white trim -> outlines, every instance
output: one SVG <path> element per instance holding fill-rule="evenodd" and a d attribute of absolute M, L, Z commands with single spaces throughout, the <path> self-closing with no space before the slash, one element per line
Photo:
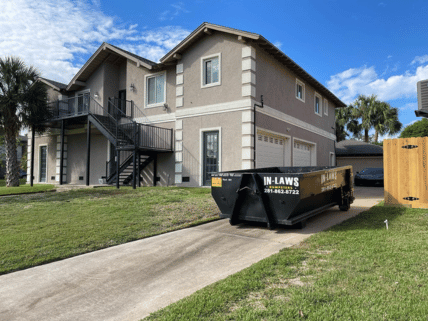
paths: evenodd
<path fill-rule="evenodd" d="M 319 116 L 322 117 L 322 104 L 323 98 L 319 93 L 315 92 L 314 95 L 314 113 Z M 319 98 L 319 108 L 318 112 L 316 112 L 316 98 Z"/>
<path fill-rule="evenodd" d="M 324 115 L 328 116 L 328 110 L 329 104 L 327 99 L 325 97 L 324 99 L 324 104 L 323 102 L 324 110 Z"/>
<path fill-rule="evenodd" d="M 48 158 L 49 146 L 46 142 L 45 144 L 39 144 L 38 147 L 38 178 L 37 182 L 40 183 L 48 183 Z M 46 146 L 46 180 L 45 182 L 41 182 L 41 147 L 44 147 L 42 146 Z"/>
<path fill-rule="evenodd" d="M 305 83 L 300 80 L 297 78 L 296 77 L 295 90 L 295 97 L 299 100 L 303 102 L 305 102 L 305 96 L 306 92 L 305 87 Z M 298 97 L 297 94 L 297 85 L 303 86 L 302 87 L 302 98 Z"/>
<path fill-rule="evenodd" d="M 219 143 L 219 157 L 218 164 L 219 172 L 221 172 L 222 156 L 222 138 L 221 127 L 214 127 L 212 128 L 201 128 L 200 131 L 200 143 L 199 158 L 200 162 L 199 171 L 199 186 L 203 186 L 203 168 L 204 164 L 203 159 L 203 136 L 204 132 L 214 131 L 218 131 L 219 133 L 219 139 L 218 137 Z"/>
<path fill-rule="evenodd" d="M 201 64 L 201 88 L 207 88 L 221 85 L 221 64 L 221 53 L 217 53 L 208 56 L 202 57 L 200 58 Z M 212 58 L 216 58 L 217 57 L 219 61 L 219 73 L 218 82 L 207 84 L 204 83 L 204 71 L 205 67 L 204 64 L 204 60 L 207 60 Z"/>
<path fill-rule="evenodd" d="M 251 46 L 245 46 L 243 47 L 242 48 L 242 58 L 245 58 L 250 57 L 254 59 L 256 59 L 256 50 Z"/>
<path fill-rule="evenodd" d="M 148 74 L 144 76 L 144 108 L 147 109 L 145 108 L 163 107 L 166 101 L 166 90 L 167 92 L 166 80 L 167 74 L 166 76 L 166 71 L 167 70 L 152 74 Z M 147 100 L 148 98 L 147 92 L 148 93 L 147 87 L 148 83 L 148 78 L 151 78 L 156 77 L 163 74 L 164 76 L 164 94 L 163 101 L 159 103 L 155 103 L 149 105 Z"/>
<path fill-rule="evenodd" d="M 295 137 L 293 137 L 292 140 L 293 157 L 292 158 L 292 165 L 294 168 L 294 145 L 295 141 L 301 142 L 306 144 L 311 145 L 311 151 L 310 149 L 311 155 L 311 165 L 309 166 L 317 166 L 317 144 L 314 142 L 309 141 Z"/>
<path fill-rule="evenodd" d="M 184 73 L 183 72 L 184 68 L 183 67 L 183 63 L 180 63 L 176 65 L 176 74 Z"/>

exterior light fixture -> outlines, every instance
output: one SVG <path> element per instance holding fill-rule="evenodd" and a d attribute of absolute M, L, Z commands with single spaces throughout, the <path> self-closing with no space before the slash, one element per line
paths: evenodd
<path fill-rule="evenodd" d="M 132 82 L 130 86 L 130 91 L 133 92 L 135 91 L 135 86 Z"/>

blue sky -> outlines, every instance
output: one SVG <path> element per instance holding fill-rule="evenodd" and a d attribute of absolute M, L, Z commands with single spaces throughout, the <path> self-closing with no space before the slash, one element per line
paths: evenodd
<path fill-rule="evenodd" d="M 381 99 L 400 109 L 400 121 L 406 125 L 418 120 L 413 113 L 417 107 L 416 82 L 428 78 L 428 3 L 424 1 L 337 1 L 333 0 L 317 1 L 257 1 L 225 0 L 213 1 L 197 0 L 167 1 L 41 0 L 37 1 L 21 0 L 9 0 L 0 2 L 0 56 L 16 55 L 38 68 L 44 77 L 67 83 L 103 41 L 111 43 L 156 61 L 204 21 L 261 34 L 279 48 L 345 102 L 350 103 L 360 94 L 376 94 Z"/>

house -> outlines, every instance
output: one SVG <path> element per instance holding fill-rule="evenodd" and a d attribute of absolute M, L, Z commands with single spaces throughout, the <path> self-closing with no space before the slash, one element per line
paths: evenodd
<path fill-rule="evenodd" d="M 353 165 L 353 175 L 365 168 L 383 168 L 383 148 L 380 146 L 367 143 L 361 141 L 353 140 L 344 140 L 336 144 L 336 148 L 337 166 L 342 166 Z"/>
<path fill-rule="evenodd" d="M 41 78 L 48 87 L 51 113 L 46 119 L 47 133 L 36 137 L 34 145 L 29 147 L 29 155 L 34 148 L 34 157 L 29 156 L 29 169 L 33 161 L 33 178 L 38 182 L 77 184 L 97 184 L 101 182 L 111 184 L 201 186 L 210 184 L 210 177 L 213 172 L 274 166 L 311 166 L 332 165 L 335 161 L 335 109 L 346 106 L 343 102 L 261 35 L 204 22 L 181 42 L 156 63 L 104 42 L 67 85 Z"/>

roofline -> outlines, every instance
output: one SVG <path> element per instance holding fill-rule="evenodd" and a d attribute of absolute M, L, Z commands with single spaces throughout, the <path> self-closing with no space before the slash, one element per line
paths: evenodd
<path fill-rule="evenodd" d="M 164 63 L 171 59 L 174 59 L 174 55 L 184 48 L 202 33 L 209 33 L 209 30 L 214 30 L 237 35 L 250 40 L 266 51 L 269 50 L 273 51 L 274 57 L 279 60 L 285 60 L 285 62 L 291 66 L 291 70 L 295 72 L 298 76 L 299 73 L 313 83 L 313 86 L 316 87 L 332 100 L 336 106 L 334 108 L 340 108 L 348 106 L 344 103 L 329 90 L 314 78 L 295 62 L 274 45 L 261 35 L 240 30 L 204 22 L 176 46 L 160 59 L 160 63 Z M 267 46 L 267 48 L 263 48 L 259 45 Z"/>
<path fill-rule="evenodd" d="M 62 91 L 60 90 L 62 89 L 54 85 L 47 80 L 43 78 L 39 77 L 36 81 L 40 81 L 44 83 L 49 86 L 50 86 L 54 89 L 58 91 Z"/>
<path fill-rule="evenodd" d="M 154 67 L 141 60 L 136 58 L 117 48 L 105 42 L 103 42 L 103 43 L 97 50 L 88 60 L 76 74 L 71 80 L 66 89 L 66 91 L 69 91 L 71 87 L 75 84 L 78 78 L 83 72 L 91 63 L 101 51 L 108 49 L 132 61 L 133 61 L 139 66 L 141 65 L 150 70 Z"/>

